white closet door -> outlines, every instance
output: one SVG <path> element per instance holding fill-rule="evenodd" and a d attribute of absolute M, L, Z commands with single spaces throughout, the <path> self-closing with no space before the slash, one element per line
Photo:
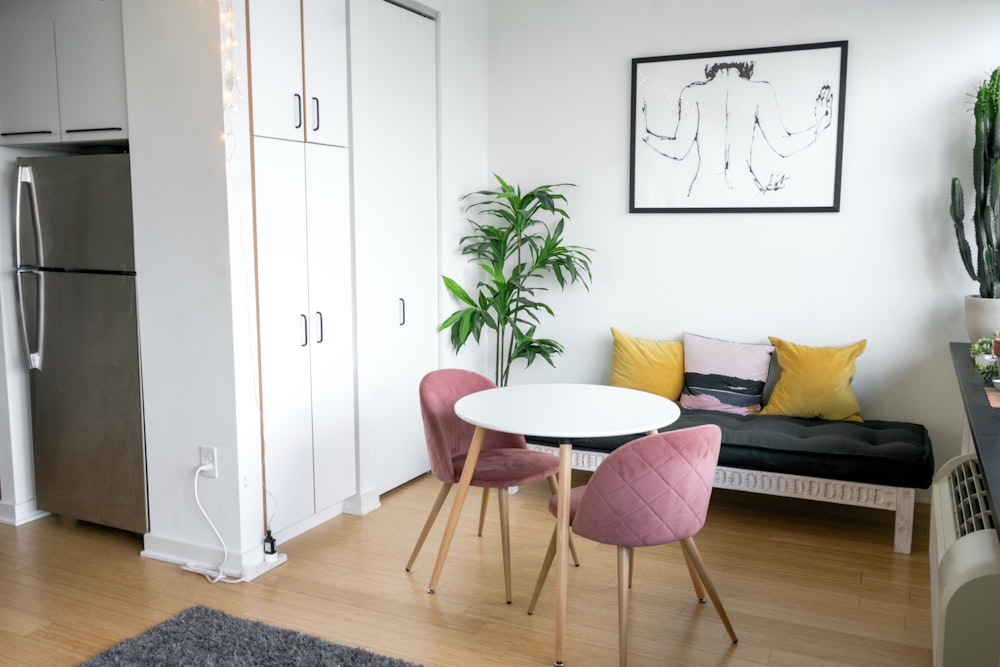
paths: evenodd
<path fill-rule="evenodd" d="M 310 352 L 311 329 L 308 285 L 305 180 L 304 144 L 265 138 L 254 138 L 254 149 L 259 288 L 259 307 L 263 427 L 265 443 L 265 478 L 268 516 L 274 516 L 270 528 L 276 532 L 314 514 L 312 414 Z"/>
<path fill-rule="evenodd" d="M 348 146 L 347 53 L 346 9 L 345 0 L 303 0 L 303 47 L 305 64 L 305 91 L 306 141 L 341 146 Z"/>
<path fill-rule="evenodd" d="M 253 130 L 255 135 L 303 141 L 305 134 L 305 101 L 303 95 L 302 30 L 299 0 L 250 0 L 248 18 L 250 30 L 250 63 L 251 67 Z"/>
<path fill-rule="evenodd" d="M 364 149 L 377 156 L 377 175 L 368 174 L 364 219 L 358 220 L 359 262 L 368 263 L 365 285 L 359 282 L 359 314 L 364 333 L 363 353 L 359 355 L 359 381 L 364 387 L 362 447 L 376 447 L 377 489 L 381 494 L 429 470 L 419 406 L 418 387 L 423 375 L 437 367 L 437 230 L 436 25 L 433 21 L 385 2 L 371 2 L 370 7 L 374 38 L 368 53 L 370 88 L 365 110 L 367 127 L 375 128 Z M 368 295 L 363 305 L 361 294 Z"/>
<path fill-rule="evenodd" d="M 311 325 L 312 401 L 313 444 L 316 511 L 321 511 L 357 493 L 354 393 L 354 360 L 352 296 L 352 259 L 350 225 L 348 149 L 306 143 L 306 192 L 308 227 L 309 300 Z"/>

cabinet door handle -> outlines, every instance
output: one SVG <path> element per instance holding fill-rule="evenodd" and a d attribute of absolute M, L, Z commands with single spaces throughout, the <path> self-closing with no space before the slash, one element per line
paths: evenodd
<path fill-rule="evenodd" d="M 320 107 L 318 98 L 314 97 L 312 99 L 314 103 L 314 111 L 315 123 L 312 129 L 314 131 L 318 131 L 320 127 Z"/>
<path fill-rule="evenodd" d="M 6 137 L 13 136 L 32 135 L 37 134 L 41 134 L 50 135 L 54 132 L 50 130 L 37 130 L 35 131 L 30 131 L 8 132 L 0 133 L 0 136 Z"/>
<path fill-rule="evenodd" d="M 302 96 L 297 93 L 292 95 L 295 99 L 295 111 L 297 119 L 295 126 L 294 125 L 295 129 L 299 129 L 303 127 L 303 113 Z"/>
<path fill-rule="evenodd" d="M 318 334 L 317 338 L 316 343 L 322 343 L 324 338 L 323 325 L 323 316 L 320 311 L 316 311 L 316 314 L 318 322 Z"/>
<path fill-rule="evenodd" d="M 302 320 L 303 330 L 303 341 L 301 345 L 303 347 L 307 347 L 309 342 L 308 329 L 308 319 L 305 314 L 301 314 L 300 316 Z"/>
<path fill-rule="evenodd" d="M 120 131 L 123 129 L 120 127 L 99 127 L 95 128 L 89 128 L 73 129 L 65 130 L 66 133 L 74 133 L 97 132 Z"/>
<path fill-rule="evenodd" d="M 404 298 L 399 298 L 400 315 L 399 320 L 399 325 L 401 326 L 405 325 L 406 319 L 406 306 Z"/>

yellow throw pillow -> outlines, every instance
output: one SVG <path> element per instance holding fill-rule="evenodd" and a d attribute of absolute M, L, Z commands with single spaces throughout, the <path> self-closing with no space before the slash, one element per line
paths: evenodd
<path fill-rule="evenodd" d="M 775 337 L 769 337 L 770 342 L 775 346 L 780 375 L 768 402 L 759 414 L 766 414 L 833 420 L 862 421 L 859 402 L 850 386 L 855 373 L 855 360 L 866 348 L 866 339 L 844 347 L 812 347 L 791 343 Z"/>
<path fill-rule="evenodd" d="M 634 338 L 612 327 L 611 329 L 614 339 L 610 381 L 610 385 L 635 389 L 657 394 L 674 401 L 678 400 L 684 384 L 684 362 L 683 345 L 680 340 L 655 340 Z"/>

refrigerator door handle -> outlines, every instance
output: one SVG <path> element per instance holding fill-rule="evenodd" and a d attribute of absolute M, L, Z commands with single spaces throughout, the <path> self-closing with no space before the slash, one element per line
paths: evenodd
<path fill-rule="evenodd" d="M 32 167 L 28 165 L 23 165 L 18 167 L 18 189 L 16 198 L 15 223 L 15 233 L 16 263 L 18 267 L 23 266 L 23 251 L 21 239 L 21 213 L 23 206 L 24 190 L 27 189 L 30 193 L 30 200 L 32 227 L 37 255 L 36 260 L 36 266 L 44 266 L 44 254 L 42 241 L 41 226 L 37 196 Z"/>
<path fill-rule="evenodd" d="M 41 342 L 44 338 L 45 318 L 45 292 L 43 282 L 43 272 L 29 269 L 18 269 L 17 274 L 18 307 L 19 319 L 23 348 L 27 358 L 28 369 L 42 370 L 42 361 Z M 24 300 L 23 278 L 26 273 L 36 275 L 38 283 L 38 319 L 37 324 L 35 345 L 33 349 L 28 341 L 27 323 Z"/>
<path fill-rule="evenodd" d="M 308 346 L 309 342 L 308 327 L 308 319 L 305 314 L 301 314 L 300 316 L 302 320 L 303 330 L 303 342 L 300 346 L 304 347 Z"/>
<path fill-rule="evenodd" d="M 324 338 L 323 325 L 323 316 L 321 311 L 316 311 L 318 325 L 317 338 L 316 343 L 322 343 Z"/>

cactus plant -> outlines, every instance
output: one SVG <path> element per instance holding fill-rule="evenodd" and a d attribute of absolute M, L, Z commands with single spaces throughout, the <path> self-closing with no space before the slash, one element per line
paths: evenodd
<path fill-rule="evenodd" d="M 974 264 L 965 227 L 964 193 L 958 177 L 952 179 L 950 212 L 953 222 L 962 261 L 970 277 L 979 283 L 979 296 L 983 298 L 1000 298 L 1000 211 L 997 206 L 1000 193 L 1000 98 L 1000 66 L 979 86 L 973 109 L 975 120 L 975 140 L 973 152 L 973 184 L 976 191 L 971 221 L 973 226 L 977 252 Z"/>

